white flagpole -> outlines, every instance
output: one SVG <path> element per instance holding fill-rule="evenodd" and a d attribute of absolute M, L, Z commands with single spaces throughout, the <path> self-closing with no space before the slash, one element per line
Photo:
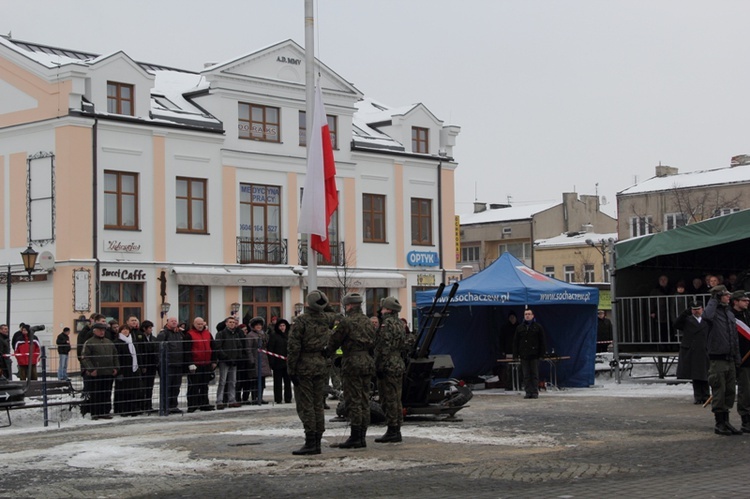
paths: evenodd
<path fill-rule="evenodd" d="M 314 111 L 315 81 L 314 24 L 314 0 L 305 0 L 305 67 L 306 101 L 306 138 L 308 165 L 309 163 L 310 147 L 312 140 Z M 308 281 L 308 290 L 317 289 L 317 256 L 312 248 L 311 243 L 312 234 L 308 234 L 307 245 Z"/>

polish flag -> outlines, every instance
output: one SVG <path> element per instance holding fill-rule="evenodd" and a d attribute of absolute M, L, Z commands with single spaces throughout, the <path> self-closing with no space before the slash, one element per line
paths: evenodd
<path fill-rule="evenodd" d="M 736 321 L 736 325 L 738 333 L 745 338 L 745 339 L 750 340 L 750 327 L 741 320 L 737 319 Z"/>
<path fill-rule="evenodd" d="M 304 188 L 298 229 L 300 233 L 310 234 L 310 247 L 321 254 L 328 263 L 331 259 L 330 247 L 327 241 L 327 228 L 330 222 L 331 216 L 338 206 L 338 198 L 335 179 L 336 172 L 333 151 L 327 119 L 323 103 L 320 85 L 316 86 L 311 137 L 308 145 L 307 172 Z"/>

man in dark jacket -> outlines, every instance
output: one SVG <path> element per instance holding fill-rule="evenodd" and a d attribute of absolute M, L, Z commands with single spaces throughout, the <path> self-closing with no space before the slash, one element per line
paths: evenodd
<path fill-rule="evenodd" d="M 287 358 L 287 348 L 289 329 L 289 322 L 283 319 L 279 319 L 276 324 L 274 332 L 269 336 L 268 349 L 273 355 L 268 356 L 273 375 L 274 399 L 276 403 L 291 403 L 292 399 L 292 392 L 291 381 L 288 374 L 286 356 Z"/>
<path fill-rule="evenodd" d="M 513 357 L 520 360 L 524 382 L 526 399 L 534 399 L 538 398 L 539 372 L 539 359 L 545 355 L 546 351 L 546 347 L 545 332 L 541 325 L 537 322 L 531 309 L 524 310 L 524 321 L 516 328 L 516 332 L 514 338 Z"/>
<path fill-rule="evenodd" d="M 715 416 L 715 433 L 722 435 L 739 435 L 743 433 L 729 423 L 729 412 L 734 405 L 736 377 L 736 371 L 739 367 L 740 361 L 736 320 L 729 304 L 731 294 L 724 285 L 718 285 L 711 288 L 711 297 L 705 309 L 704 316 L 711 324 L 708 337 L 707 347 L 710 363 L 708 380 L 712 390 L 712 411 Z"/>
<path fill-rule="evenodd" d="M 158 364 L 158 344 L 153 333 L 154 323 L 146 319 L 138 328 L 138 317 L 131 316 L 128 320 L 134 338 L 133 339 L 136 349 L 140 355 L 139 367 L 141 372 L 141 410 L 146 411 L 153 411 L 153 391 Z"/>
<path fill-rule="evenodd" d="M 748 312 L 748 306 L 750 303 L 750 299 L 744 290 L 737 290 L 731 295 L 732 305 L 732 310 L 737 322 L 739 353 L 741 357 L 741 364 L 737 372 L 737 409 L 742 421 L 741 432 L 750 433 L 750 318 L 750 312 Z"/>
<path fill-rule="evenodd" d="M 230 316 L 224 321 L 225 327 L 216 334 L 216 349 L 219 366 L 219 382 L 217 388 L 217 396 L 216 405 L 217 409 L 225 409 L 228 405 L 223 402 L 224 391 L 226 386 L 229 407 L 240 407 L 241 404 L 237 402 L 236 397 L 237 363 L 244 357 L 246 349 L 244 339 L 237 328 L 238 321 L 234 316 Z"/>
<path fill-rule="evenodd" d="M 68 362 L 68 357 L 71 350 L 70 333 L 70 328 L 66 326 L 56 339 L 56 344 L 59 362 L 58 365 L 58 380 L 68 380 L 67 372 Z"/>
<path fill-rule="evenodd" d="M 9 336 L 9 328 L 5 323 L 0 326 L 0 369 L 2 372 L 0 375 L 10 380 L 12 379 L 12 363 L 10 355 L 11 351 Z"/>
<path fill-rule="evenodd" d="M 168 412 L 174 414 L 182 413 L 182 410 L 178 408 L 178 399 L 183 375 L 186 368 L 185 359 L 185 336 L 178 328 L 178 319 L 175 317 L 169 317 L 164 328 L 157 336 L 156 340 L 162 343 L 159 348 L 167 348 L 166 356 L 167 366 L 161 365 L 160 373 L 162 382 L 168 382 Z"/>
<path fill-rule="evenodd" d="M 604 310 L 598 310 L 597 315 L 597 338 L 596 353 L 607 352 L 613 340 L 613 328 L 611 320 L 607 318 Z"/>
<path fill-rule="evenodd" d="M 112 398 L 112 389 L 114 378 L 117 374 L 120 367 L 117 351 L 113 342 L 105 337 L 108 326 L 105 321 L 95 322 L 92 326 L 93 336 L 82 345 L 81 364 L 86 371 L 89 378 L 90 399 L 89 410 L 93 419 L 112 419 L 110 414 Z"/>
<path fill-rule="evenodd" d="M 674 323 L 674 328 L 682 333 L 676 376 L 680 379 L 690 379 L 692 382 L 695 404 L 704 404 L 710 395 L 710 390 L 708 382 L 708 374 L 709 362 L 706 345 L 709 328 L 709 322 L 703 319 L 703 306 L 697 302 L 693 302 L 690 307 L 682 312 Z"/>

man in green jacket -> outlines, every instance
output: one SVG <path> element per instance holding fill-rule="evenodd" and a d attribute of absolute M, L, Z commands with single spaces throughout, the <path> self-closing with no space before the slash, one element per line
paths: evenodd
<path fill-rule="evenodd" d="M 81 363 L 90 378 L 90 411 L 93 420 L 100 419 L 111 419 L 111 400 L 113 381 L 120 367 L 116 348 L 113 342 L 105 337 L 105 333 L 109 326 L 105 323 L 97 322 L 92 325 L 93 336 L 85 342 L 82 351 Z"/>

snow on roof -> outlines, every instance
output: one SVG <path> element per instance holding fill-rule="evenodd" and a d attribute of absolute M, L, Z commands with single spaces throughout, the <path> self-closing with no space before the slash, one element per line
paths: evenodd
<path fill-rule="evenodd" d="M 537 239 L 535 242 L 535 246 L 540 249 L 558 247 L 587 245 L 586 240 L 592 240 L 595 244 L 612 239 L 617 242 L 617 233 L 607 233 L 581 232 L 579 233 L 565 233 L 551 238 L 543 239 Z"/>
<path fill-rule="evenodd" d="M 503 208 L 489 209 L 483 212 L 460 215 L 460 221 L 461 225 L 466 225 L 497 222 L 505 222 L 519 220 L 530 219 L 534 215 L 558 205 L 560 203 L 546 203 L 542 204 L 537 204 L 522 206 L 514 206 Z"/>
<path fill-rule="evenodd" d="M 405 147 L 397 141 L 373 127 L 369 126 L 370 123 L 376 123 L 390 120 L 394 113 L 393 109 L 372 100 L 373 99 L 365 98 L 355 104 L 356 111 L 353 117 L 353 139 L 356 145 L 381 149 L 388 149 L 401 151 L 405 151 Z"/>
<path fill-rule="evenodd" d="M 187 119 L 203 121 L 217 124 L 217 119 L 196 106 L 183 95 L 209 89 L 209 84 L 202 74 L 165 70 L 153 71 L 155 78 L 155 82 L 151 92 L 151 109 L 154 114 L 166 119 L 182 120 Z"/>
<path fill-rule="evenodd" d="M 729 167 L 710 170 L 705 170 L 658 177 L 654 177 L 619 192 L 618 195 L 640 194 L 640 193 L 664 191 L 676 188 L 703 187 L 705 186 L 726 184 L 748 182 L 750 181 L 750 165 L 740 165 L 742 166 Z"/>

